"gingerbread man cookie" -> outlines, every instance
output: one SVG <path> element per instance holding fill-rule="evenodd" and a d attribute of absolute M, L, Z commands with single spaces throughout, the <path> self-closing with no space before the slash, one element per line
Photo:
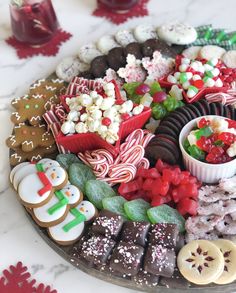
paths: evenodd
<path fill-rule="evenodd" d="M 51 198 L 56 190 L 60 190 L 66 185 L 68 181 L 68 177 L 66 172 L 63 168 L 56 166 L 58 167 L 52 167 L 48 168 L 46 172 L 41 172 L 33 173 L 23 178 L 19 184 L 18 189 L 19 198 L 24 205 L 29 208 L 34 208 L 42 206 L 48 202 Z"/>
<path fill-rule="evenodd" d="M 47 147 L 38 147 L 33 150 L 34 151 L 26 152 L 22 151 L 21 147 L 16 148 L 12 149 L 12 152 L 10 156 L 10 164 L 13 166 L 15 166 L 26 161 L 30 161 L 28 162 L 34 161 L 38 161 L 42 159 L 43 157 L 51 155 L 53 157 L 54 157 L 53 154 L 55 154 L 57 150 L 56 144 L 54 144 Z"/>
<path fill-rule="evenodd" d="M 52 79 L 48 80 L 44 79 L 41 79 L 31 85 L 29 92 L 29 94 L 33 97 L 41 97 L 43 96 L 45 101 L 45 105 L 44 107 L 45 109 L 49 109 L 52 104 L 58 104 L 60 101 L 59 97 L 60 95 L 65 93 L 65 89 L 66 90 L 64 81 L 59 79 Z"/>
<path fill-rule="evenodd" d="M 14 127 L 14 134 L 9 137 L 6 141 L 7 146 L 10 148 L 16 148 L 21 146 L 22 151 L 27 152 L 33 151 L 35 148 L 40 147 L 48 147 L 54 144 L 55 142 L 53 136 L 50 132 L 48 132 L 45 125 L 35 126 L 28 126 L 22 123 L 17 126 Z"/>
<path fill-rule="evenodd" d="M 37 125 L 42 124 L 43 119 L 42 116 L 45 112 L 44 106 L 46 101 L 45 100 L 43 96 L 39 96 L 33 97 L 26 95 L 25 97 L 19 98 L 14 99 L 11 104 L 17 110 L 11 114 L 11 121 L 15 124 L 17 124 L 28 121 L 30 125 Z"/>
<path fill-rule="evenodd" d="M 82 235 L 85 227 L 85 222 L 90 221 L 96 217 L 97 211 L 93 204 L 91 202 L 87 201 L 82 201 L 77 207 L 70 209 L 70 210 L 64 221 L 61 222 L 61 223 L 54 226 L 48 228 L 48 232 L 50 236 L 53 240 L 61 245 L 68 245 L 72 244 L 78 240 Z"/>
<path fill-rule="evenodd" d="M 41 207 L 35 208 L 31 211 L 34 219 L 39 226 L 44 227 L 48 227 L 56 225 L 63 221 L 66 217 L 70 209 L 78 205 L 83 199 L 83 195 L 81 191 L 74 185 L 68 184 L 62 190 L 55 191 L 51 199 L 46 204 Z"/>

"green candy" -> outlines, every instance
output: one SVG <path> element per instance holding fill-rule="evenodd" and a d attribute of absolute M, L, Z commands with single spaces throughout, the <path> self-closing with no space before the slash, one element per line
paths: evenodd
<path fill-rule="evenodd" d="M 77 186 L 84 194 L 85 192 L 85 185 L 88 180 L 96 179 L 96 178 L 92 170 L 87 166 L 83 164 L 79 163 L 74 163 L 69 166 L 69 170 L 68 172 L 69 176 L 69 180 L 71 184 Z"/>
<path fill-rule="evenodd" d="M 127 94 L 129 99 L 130 99 L 135 103 L 139 104 L 142 97 L 141 95 L 137 95 L 135 91 L 136 91 L 136 88 L 140 85 L 142 84 L 139 82 L 133 82 L 131 83 L 126 83 L 123 85 L 123 89 L 125 90 Z"/>
<path fill-rule="evenodd" d="M 135 221 L 145 221 L 149 222 L 149 220 L 147 216 L 147 212 L 150 207 L 150 204 L 142 199 L 137 199 L 125 203 L 124 205 L 124 209 L 127 216 L 130 220 Z"/>
<path fill-rule="evenodd" d="M 187 151 L 190 146 L 190 144 L 187 138 L 186 138 L 183 143 L 183 146 L 186 151 Z"/>
<path fill-rule="evenodd" d="M 152 96 L 157 92 L 162 91 L 163 91 L 163 90 L 160 85 L 156 80 L 155 82 L 153 82 L 150 88 L 150 90 L 149 94 Z"/>
<path fill-rule="evenodd" d="M 195 135 L 198 141 L 202 136 L 206 137 L 209 137 L 213 132 L 213 131 L 209 126 L 205 126 L 207 127 L 204 127 L 195 132 Z"/>
<path fill-rule="evenodd" d="M 121 196 L 115 196 L 113 197 L 109 197 L 103 198 L 102 202 L 103 208 L 110 211 L 123 216 L 125 218 L 127 218 L 124 208 L 124 205 L 127 201 Z"/>
<path fill-rule="evenodd" d="M 152 115 L 154 119 L 159 120 L 165 117 L 167 113 L 166 109 L 165 108 L 162 104 L 157 103 L 153 103 L 152 106 Z"/>
<path fill-rule="evenodd" d="M 151 223 L 155 224 L 156 223 L 168 223 L 175 224 L 178 226 L 179 230 L 181 233 L 185 231 L 185 220 L 182 215 L 180 215 L 178 211 L 172 208 L 167 205 L 164 204 L 159 206 L 151 208 L 146 212 Z"/>
<path fill-rule="evenodd" d="M 68 170 L 70 165 L 74 163 L 79 163 L 83 164 L 82 163 L 78 157 L 76 155 L 72 154 L 61 154 L 57 155 L 56 159 L 57 161 L 61 166 L 62 167 L 66 170 Z"/>
<path fill-rule="evenodd" d="M 189 146 L 187 150 L 189 151 L 187 152 L 191 155 L 190 156 L 200 161 L 204 161 L 205 159 L 205 152 L 199 148 L 195 145 L 191 145 L 193 146 Z"/>
<path fill-rule="evenodd" d="M 168 97 L 163 103 L 164 106 L 168 112 L 174 111 L 178 106 L 178 101 L 174 98 L 170 96 L 168 96 Z"/>
<path fill-rule="evenodd" d="M 85 194 L 91 203 L 92 202 L 95 206 L 96 208 L 101 209 L 103 208 L 103 202 L 102 204 L 103 199 L 108 198 L 110 198 L 116 196 L 116 192 L 114 191 L 112 187 L 111 187 L 105 182 L 104 182 L 97 180 L 88 180 L 85 184 Z"/>
<path fill-rule="evenodd" d="M 180 75 L 180 79 L 179 77 L 181 84 L 182 84 L 186 82 L 187 80 L 188 82 L 187 74 L 185 73 L 181 73 Z"/>

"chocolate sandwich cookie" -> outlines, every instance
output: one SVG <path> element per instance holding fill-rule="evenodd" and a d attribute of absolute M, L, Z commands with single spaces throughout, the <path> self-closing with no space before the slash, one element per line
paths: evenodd
<path fill-rule="evenodd" d="M 179 107 L 181 108 L 177 108 L 176 110 L 177 114 L 178 112 L 183 114 L 188 120 L 189 121 L 191 121 L 193 118 L 189 110 L 184 107 Z"/>
<path fill-rule="evenodd" d="M 201 114 L 201 116 L 206 116 L 207 115 L 207 111 L 203 105 L 204 104 L 202 104 L 198 101 L 191 104 L 193 105 L 198 109 Z"/>
<path fill-rule="evenodd" d="M 199 103 L 202 104 L 206 111 L 206 115 L 210 115 L 210 106 L 209 102 L 205 99 L 203 99 L 205 98 L 201 99 L 200 98 Z"/>
<path fill-rule="evenodd" d="M 222 104 L 223 103 L 218 102 L 214 103 L 216 104 L 217 110 L 219 116 L 224 116 L 225 110 L 224 112 L 224 108 Z"/>
<path fill-rule="evenodd" d="M 216 103 L 211 103 L 210 106 L 211 111 L 211 115 L 218 115 L 218 111 L 217 108 Z"/>
<path fill-rule="evenodd" d="M 168 57 L 175 58 L 176 56 L 176 52 L 166 43 L 160 40 L 154 39 L 149 39 L 142 44 L 142 51 L 144 56 L 147 57 L 152 57 L 154 52 L 157 51 L 159 51 L 164 57 Z"/>
<path fill-rule="evenodd" d="M 163 127 L 165 126 L 172 130 L 177 134 L 179 134 L 181 130 L 181 128 L 179 128 L 174 124 L 167 120 L 165 121 L 160 125 Z"/>
<path fill-rule="evenodd" d="M 227 118 L 234 120 L 235 120 L 234 112 L 235 108 L 231 105 L 226 106 L 228 107 L 229 111 L 229 113 L 230 117 Z"/>
<path fill-rule="evenodd" d="M 116 71 L 120 68 L 125 66 L 126 62 L 126 59 L 124 53 L 124 49 L 121 47 L 117 47 L 110 50 L 107 56 L 107 60 L 110 67 L 111 68 Z"/>
<path fill-rule="evenodd" d="M 177 120 L 181 123 L 182 127 L 189 122 L 189 121 L 185 115 L 179 112 L 177 112 L 176 110 L 172 112 L 167 117 L 168 120 L 171 117 L 175 118 Z"/>
<path fill-rule="evenodd" d="M 99 56 L 92 60 L 94 61 L 91 62 L 91 66 L 90 70 L 96 79 L 97 78 L 101 78 L 105 76 L 106 72 L 107 69 L 109 68 L 107 60 L 107 58 L 104 54 L 104 56 Z"/>
<path fill-rule="evenodd" d="M 171 136 L 172 136 L 177 139 L 178 137 L 178 133 L 174 132 L 176 131 L 171 128 L 168 127 L 170 126 L 163 125 L 162 127 L 162 125 L 158 127 L 157 128 L 155 132 L 155 134 L 167 134 Z M 170 124 L 172 123 L 168 123 L 168 125 Z"/>
<path fill-rule="evenodd" d="M 134 55 L 136 58 L 137 59 L 142 59 L 143 57 L 143 55 L 141 49 L 141 44 L 137 43 L 138 42 L 134 42 L 129 44 L 125 47 L 124 52 L 124 56 L 127 57 L 129 53 L 130 54 Z"/>
<path fill-rule="evenodd" d="M 172 143 L 176 145 L 177 147 L 178 145 L 178 139 L 176 139 L 171 136 L 167 134 L 159 134 L 155 136 L 155 138 L 158 142 L 158 140 L 165 141 L 169 143 Z"/>
<path fill-rule="evenodd" d="M 189 105 L 183 106 L 187 108 L 187 109 L 191 109 L 192 111 L 192 113 L 193 111 L 196 116 L 196 118 L 202 116 L 202 115 L 198 108 L 192 104 L 187 104 Z"/>
<path fill-rule="evenodd" d="M 166 118 L 161 121 L 160 125 L 163 125 L 161 124 L 165 121 L 168 121 L 177 126 L 179 128 L 177 129 L 182 129 L 183 126 L 181 122 L 179 122 L 176 118 L 169 116 L 166 117 Z"/>

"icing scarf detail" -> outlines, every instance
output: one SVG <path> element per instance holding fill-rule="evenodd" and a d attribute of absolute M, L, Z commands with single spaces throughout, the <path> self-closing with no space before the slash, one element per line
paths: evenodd
<path fill-rule="evenodd" d="M 69 203 L 69 199 L 65 196 L 64 195 L 62 191 L 60 190 L 59 190 L 55 192 L 54 193 L 58 200 L 58 202 L 48 209 L 48 214 L 52 215 L 63 207 L 67 205 Z"/>
<path fill-rule="evenodd" d="M 75 219 L 65 225 L 63 228 L 64 231 L 67 232 L 79 224 L 86 221 L 86 217 L 78 210 L 76 208 L 72 208 L 71 210 L 70 208 L 70 212 L 75 218 Z"/>
<path fill-rule="evenodd" d="M 47 192 L 52 190 L 52 185 L 48 178 L 47 177 L 44 172 L 37 172 L 38 177 L 43 185 L 45 186 L 38 191 L 39 196 L 42 196 Z"/>

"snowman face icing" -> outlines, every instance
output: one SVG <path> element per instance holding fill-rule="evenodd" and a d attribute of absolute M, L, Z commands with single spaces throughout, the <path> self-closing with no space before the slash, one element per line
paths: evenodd
<path fill-rule="evenodd" d="M 43 167 L 46 172 L 49 168 L 54 167 L 60 167 L 60 165 L 57 161 L 53 160 L 49 160 L 49 158 L 47 161 L 43 163 Z"/>
<path fill-rule="evenodd" d="M 61 192 L 65 195 L 64 196 L 70 201 L 67 203 L 72 205 L 75 204 L 81 200 L 82 199 L 82 195 L 80 191 L 76 186 L 72 185 L 67 185 L 62 189 L 61 188 Z"/>
<path fill-rule="evenodd" d="M 53 187 L 55 187 L 59 186 L 65 182 L 67 175 L 64 169 L 60 167 L 49 167 L 45 173 L 47 177 L 51 183 Z"/>
<path fill-rule="evenodd" d="M 86 217 L 86 221 L 88 221 L 92 219 L 95 215 L 96 214 L 96 210 L 94 206 L 91 202 L 87 201 L 82 201 L 77 207 L 77 208 L 81 214 L 82 214 Z"/>

